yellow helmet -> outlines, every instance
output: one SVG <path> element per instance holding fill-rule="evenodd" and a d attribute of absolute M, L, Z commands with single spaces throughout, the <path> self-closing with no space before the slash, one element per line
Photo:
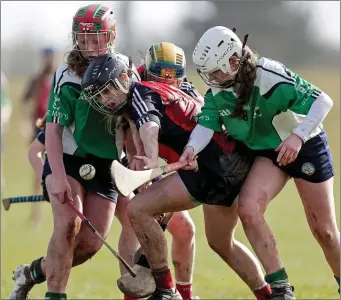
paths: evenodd
<path fill-rule="evenodd" d="M 183 49 L 177 46 L 172 43 L 166 42 L 160 42 L 152 45 L 147 51 L 145 60 L 147 76 L 151 80 L 173 85 L 179 86 L 185 77 L 185 65 L 186 67 L 185 55 Z"/>

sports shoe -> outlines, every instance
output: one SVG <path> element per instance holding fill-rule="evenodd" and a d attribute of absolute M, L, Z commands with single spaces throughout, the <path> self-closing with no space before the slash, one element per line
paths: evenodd
<path fill-rule="evenodd" d="M 154 292 L 147 300 L 181 300 L 183 299 L 180 294 L 177 290 L 173 288 L 174 289 L 156 289 Z"/>
<path fill-rule="evenodd" d="M 15 286 L 13 290 L 9 296 L 8 295 L 8 299 L 13 300 L 24 300 L 29 299 L 28 294 L 35 284 L 31 276 L 29 266 L 30 268 L 30 265 L 24 264 L 16 268 L 13 272 L 14 275 L 12 279 L 15 281 Z"/>
<path fill-rule="evenodd" d="M 270 284 L 272 292 L 272 293 L 269 297 L 269 299 L 274 300 L 294 300 L 296 299 L 294 293 L 294 287 L 289 285 L 274 284 Z"/>

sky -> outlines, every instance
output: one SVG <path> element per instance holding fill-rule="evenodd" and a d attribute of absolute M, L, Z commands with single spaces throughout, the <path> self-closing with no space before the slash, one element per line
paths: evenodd
<path fill-rule="evenodd" d="M 86 4 L 86 1 L 1 1 L 1 43 L 10 43 L 14 41 L 13 37 L 17 36 L 23 33 L 29 34 L 33 37 L 41 38 L 41 43 L 48 45 L 53 44 L 63 45 L 68 42 L 69 35 L 71 31 L 72 19 L 78 8 Z M 99 3 L 108 4 L 114 8 L 112 4 L 114 2 L 104 1 L 103 2 L 95 1 L 92 3 Z"/>
<path fill-rule="evenodd" d="M 329 43 L 331 47 L 336 49 L 340 49 L 340 1 L 289 1 L 284 4 L 290 7 L 298 13 L 306 10 L 310 11 L 312 15 L 308 28 L 311 34 L 318 36 L 317 42 L 323 43 Z"/>
<path fill-rule="evenodd" d="M 13 37 L 19 37 L 24 34 L 28 34 L 39 39 L 39 43 L 43 45 L 55 44 L 61 46 L 68 44 L 70 35 L 72 18 L 75 12 L 79 7 L 89 3 L 88 1 L 1 1 L 1 44 L 10 44 L 14 41 Z M 131 12 L 136 23 L 143 32 L 147 32 L 154 29 L 157 24 L 160 34 L 166 31 L 171 31 L 168 36 L 179 33 L 179 30 L 187 30 L 181 27 L 181 23 L 178 19 L 196 16 L 209 18 L 214 16 L 215 8 L 209 1 L 197 2 L 196 4 L 188 2 L 162 1 L 139 1 L 134 4 Z M 314 2 L 300 1 L 293 1 L 285 3 L 298 13 L 305 10 L 312 10 L 312 15 L 311 22 L 309 26 L 309 30 L 318 36 L 317 42 L 322 43 L 330 43 L 330 47 L 340 48 L 340 1 L 318 1 Z M 120 10 L 120 1 L 94 1 L 90 3 L 101 3 L 112 7 L 117 15 Z M 117 16 L 118 24 L 123 25 L 124 21 Z M 148 22 L 146 22 L 146 15 L 152 14 L 153 18 L 148 18 Z"/>
<path fill-rule="evenodd" d="M 62 45 L 70 41 L 70 35 L 72 20 L 73 16 L 79 7 L 91 3 L 97 3 L 106 5 L 113 8 L 116 16 L 118 26 L 117 32 L 119 35 L 119 28 L 124 25 L 124 21 L 120 17 L 119 12 L 121 8 L 120 1 L 20 1 L 1 1 L 1 43 L 13 43 L 13 36 L 17 36 L 25 32 L 33 37 L 39 37 L 43 44 L 55 43 Z M 143 29 L 146 32 L 157 27 L 159 32 L 172 31 L 175 33 L 179 32 L 179 20 L 184 17 L 189 17 L 193 11 L 193 2 L 167 1 L 135 1 L 131 12 L 135 24 L 138 24 L 139 30 Z M 195 6 L 196 13 L 210 18 L 214 12 L 214 5 L 207 1 L 199 1 Z M 152 14 L 153 18 L 146 19 L 146 14 Z"/>

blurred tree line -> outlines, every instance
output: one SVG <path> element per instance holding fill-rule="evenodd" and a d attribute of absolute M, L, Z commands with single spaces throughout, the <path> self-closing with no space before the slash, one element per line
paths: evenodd
<path fill-rule="evenodd" d="M 242 39 L 245 34 L 249 34 L 248 45 L 262 56 L 266 56 L 282 62 L 290 67 L 325 67 L 338 66 L 340 62 L 339 53 L 327 44 L 323 46 L 316 41 L 317 35 L 313 32 L 307 32 L 308 21 L 311 16 L 308 11 L 302 11 L 296 12 L 278 1 L 254 1 L 218 1 L 213 3 L 216 7 L 216 15 L 208 20 L 203 20 L 200 15 L 181 21 L 184 28 L 191 33 L 191 41 L 179 44 L 185 51 L 189 69 L 194 68 L 190 58 L 195 44 L 207 29 L 214 26 L 221 25 L 231 28 L 236 26 L 238 35 Z M 39 56 L 34 40 L 38 37 L 32 37 L 27 30 L 17 39 L 14 47 L 6 48 L 5 44 L 1 44 L 1 60 L 2 68 L 9 77 L 20 75 L 28 75 L 37 69 L 37 63 Z M 143 35 L 136 29 L 138 25 L 132 18 L 130 13 L 134 2 L 124 1 L 120 5 L 120 9 L 116 13 L 118 21 L 123 19 L 120 29 L 120 37 L 129 37 L 117 50 L 127 55 L 131 55 L 137 63 L 138 49 L 146 50 L 149 45 L 144 42 Z M 168 40 L 166 35 L 163 39 L 177 44 L 177 40 Z M 146 21 L 154 16 L 146 16 Z M 147 35 L 153 35 L 153 32 L 148 32 Z M 175 23 L 181 20 L 174 20 Z"/>

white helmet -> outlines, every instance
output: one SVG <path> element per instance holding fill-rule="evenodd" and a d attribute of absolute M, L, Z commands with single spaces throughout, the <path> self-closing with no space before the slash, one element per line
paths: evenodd
<path fill-rule="evenodd" d="M 221 71 L 230 75 L 234 75 L 238 73 L 238 70 L 232 72 L 231 70 L 229 61 L 232 56 L 242 57 L 243 44 L 235 33 L 234 31 L 222 26 L 216 26 L 206 31 L 200 39 L 195 48 L 192 57 L 195 65 L 199 74 L 205 82 L 207 84 L 211 86 L 217 86 L 221 87 L 221 85 L 208 80 L 208 74 L 220 69 Z"/>

